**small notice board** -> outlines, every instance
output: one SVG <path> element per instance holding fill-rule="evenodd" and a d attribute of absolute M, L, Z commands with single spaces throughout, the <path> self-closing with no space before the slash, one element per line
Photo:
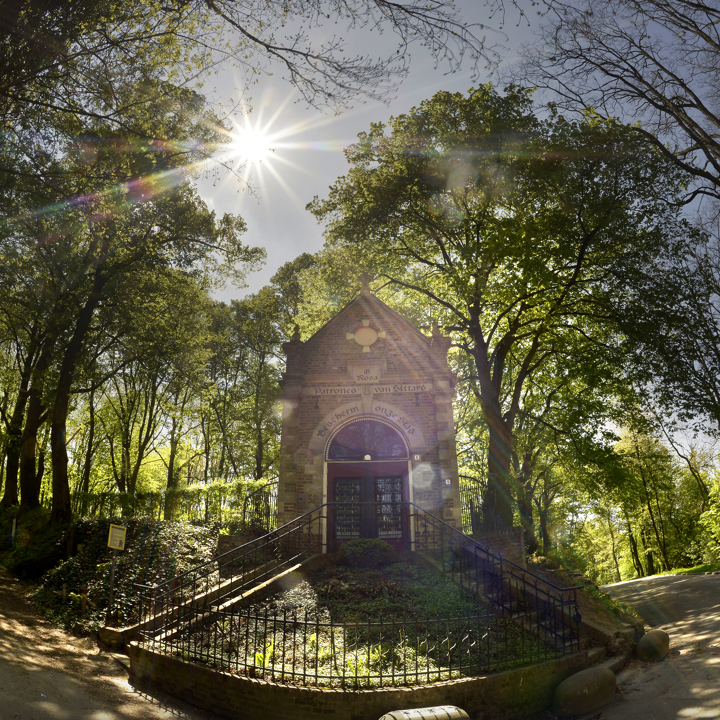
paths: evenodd
<path fill-rule="evenodd" d="M 113 524 L 111 524 L 109 529 L 108 546 L 109 547 L 116 550 L 124 550 L 127 527 Z"/>

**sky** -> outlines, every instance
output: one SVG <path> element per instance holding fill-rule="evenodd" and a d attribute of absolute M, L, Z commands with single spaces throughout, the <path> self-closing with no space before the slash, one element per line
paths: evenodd
<path fill-rule="evenodd" d="M 486 72 L 473 81 L 469 66 L 449 75 L 443 65 L 436 68 L 430 53 L 419 46 L 411 49 L 412 59 L 408 76 L 403 79 L 389 105 L 376 101 L 360 103 L 338 115 L 307 106 L 299 101 L 299 93 L 278 74 L 260 79 L 250 92 L 252 111 L 247 115 L 237 112 L 230 117 L 235 124 L 265 132 L 272 151 L 261 163 L 250 165 L 252 194 L 230 173 L 218 173 L 199 180 L 198 189 L 204 200 L 220 215 L 227 212 L 241 215 L 249 227 L 243 238 L 247 245 L 265 247 L 268 261 L 261 271 L 249 274 L 245 290 L 229 286 L 215 295 L 226 302 L 257 291 L 268 283 L 277 268 L 304 252 L 317 253 L 323 246 L 323 228 L 304 207 L 316 196 L 326 197 L 329 186 L 349 169 L 342 151 L 374 122 L 386 122 L 392 117 L 408 111 L 440 90 L 467 92 L 471 87 L 494 79 Z M 538 22 L 533 16 L 534 27 L 521 19 L 516 10 L 509 9 L 506 14 L 505 35 L 492 36 L 502 43 L 503 67 L 517 59 L 521 46 L 531 40 Z M 232 68 L 224 68 L 214 89 L 217 98 L 227 98 L 228 105 L 240 98 L 238 76 Z M 488 23 L 488 10 L 479 0 L 460 0 L 456 5 L 467 23 Z M 376 48 L 376 37 L 357 29 L 352 42 L 360 50 L 363 42 L 371 41 Z"/>

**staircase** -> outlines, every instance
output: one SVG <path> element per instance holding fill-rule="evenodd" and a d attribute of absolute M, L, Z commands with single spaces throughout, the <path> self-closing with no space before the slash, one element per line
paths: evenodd
<path fill-rule="evenodd" d="M 230 607 L 254 589 L 282 573 L 296 568 L 313 556 L 327 552 L 328 519 L 333 516 L 331 503 L 320 506 L 274 531 L 219 556 L 167 582 L 153 586 L 136 585 L 139 623 L 129 628 L 103 628 L 102 641 L 117 647 L 136 637 L 171 636 L 196 617 Z M 413 503 L 404 503 L 410 529 L 409 549 L 462 587 L 478 601 L 536 634 L 557 650 L 565 653 L 580 649 L 579 628 L 580 618 L 577 606 L 577 587 L 561 588 L 548 583 L 515 563 L 491 552 L 476 541 Z"/>
<path fill-rule="evenodd" d="M 459 531 L 430 513 L 414 506 L 411 515 L 414 540 L 413 549 L 420 553 L 440 571 L 471 594 L 475 599 L 537 634 L 559 651 L 570 652 L 580 649 L 579 629 L 581 618 L 577 604 L 577 586 L 562 588 L 548 582 L 517 564 L 491 552 L 477 541 Z"/>

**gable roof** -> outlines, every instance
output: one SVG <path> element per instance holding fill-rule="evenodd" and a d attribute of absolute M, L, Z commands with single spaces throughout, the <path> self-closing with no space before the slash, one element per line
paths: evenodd
<path fill-rule="evenodd" d="M 434 339 L 424 334 L 401 314 L 394 310 L 370 292 L 364 290 L 348 303 L 303 344 L 308 347 L 322 340 L 330 327 L 341 322 L 357 308 L 362 310 L 369 318 L 377 323 L 379 317 L 389 317 L 394 325 L 399 326 L 429 347 Z"/>

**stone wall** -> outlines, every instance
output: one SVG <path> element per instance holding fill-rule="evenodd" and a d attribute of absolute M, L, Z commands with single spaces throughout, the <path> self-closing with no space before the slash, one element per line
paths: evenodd
<path fill-rule="evenodd" d="M 474 534 L 473 537 L 482 547 L 489 549 L 490 552 L 496 555 L 500 555 L 504 558 L 508 559 L 526 569 L 526 560 L 524 542 L 524 534 L 522 528 L 516 527 L 505 531 L 499 531 L 495 532 Z"/>
<path fill-rule="evenodd" d="M 377 720 L 384 714 L 395 710 L 444 705 L 454 705 L 466 710 L 473 720 L 511 720 L 542 711 L 551 705 L 555 687 L 566 678 L 588 665 L 587 651 L 530 667 L 474 678 L 468 678 L 418 687 L 349 691 L 290 686 L 219 672 L 169 656 L 157 654 L 133 642 L 130 646 L 131 675 L 137 687 L 144 691 L 161 690 L 226 718 L 253 720 Z"/>

